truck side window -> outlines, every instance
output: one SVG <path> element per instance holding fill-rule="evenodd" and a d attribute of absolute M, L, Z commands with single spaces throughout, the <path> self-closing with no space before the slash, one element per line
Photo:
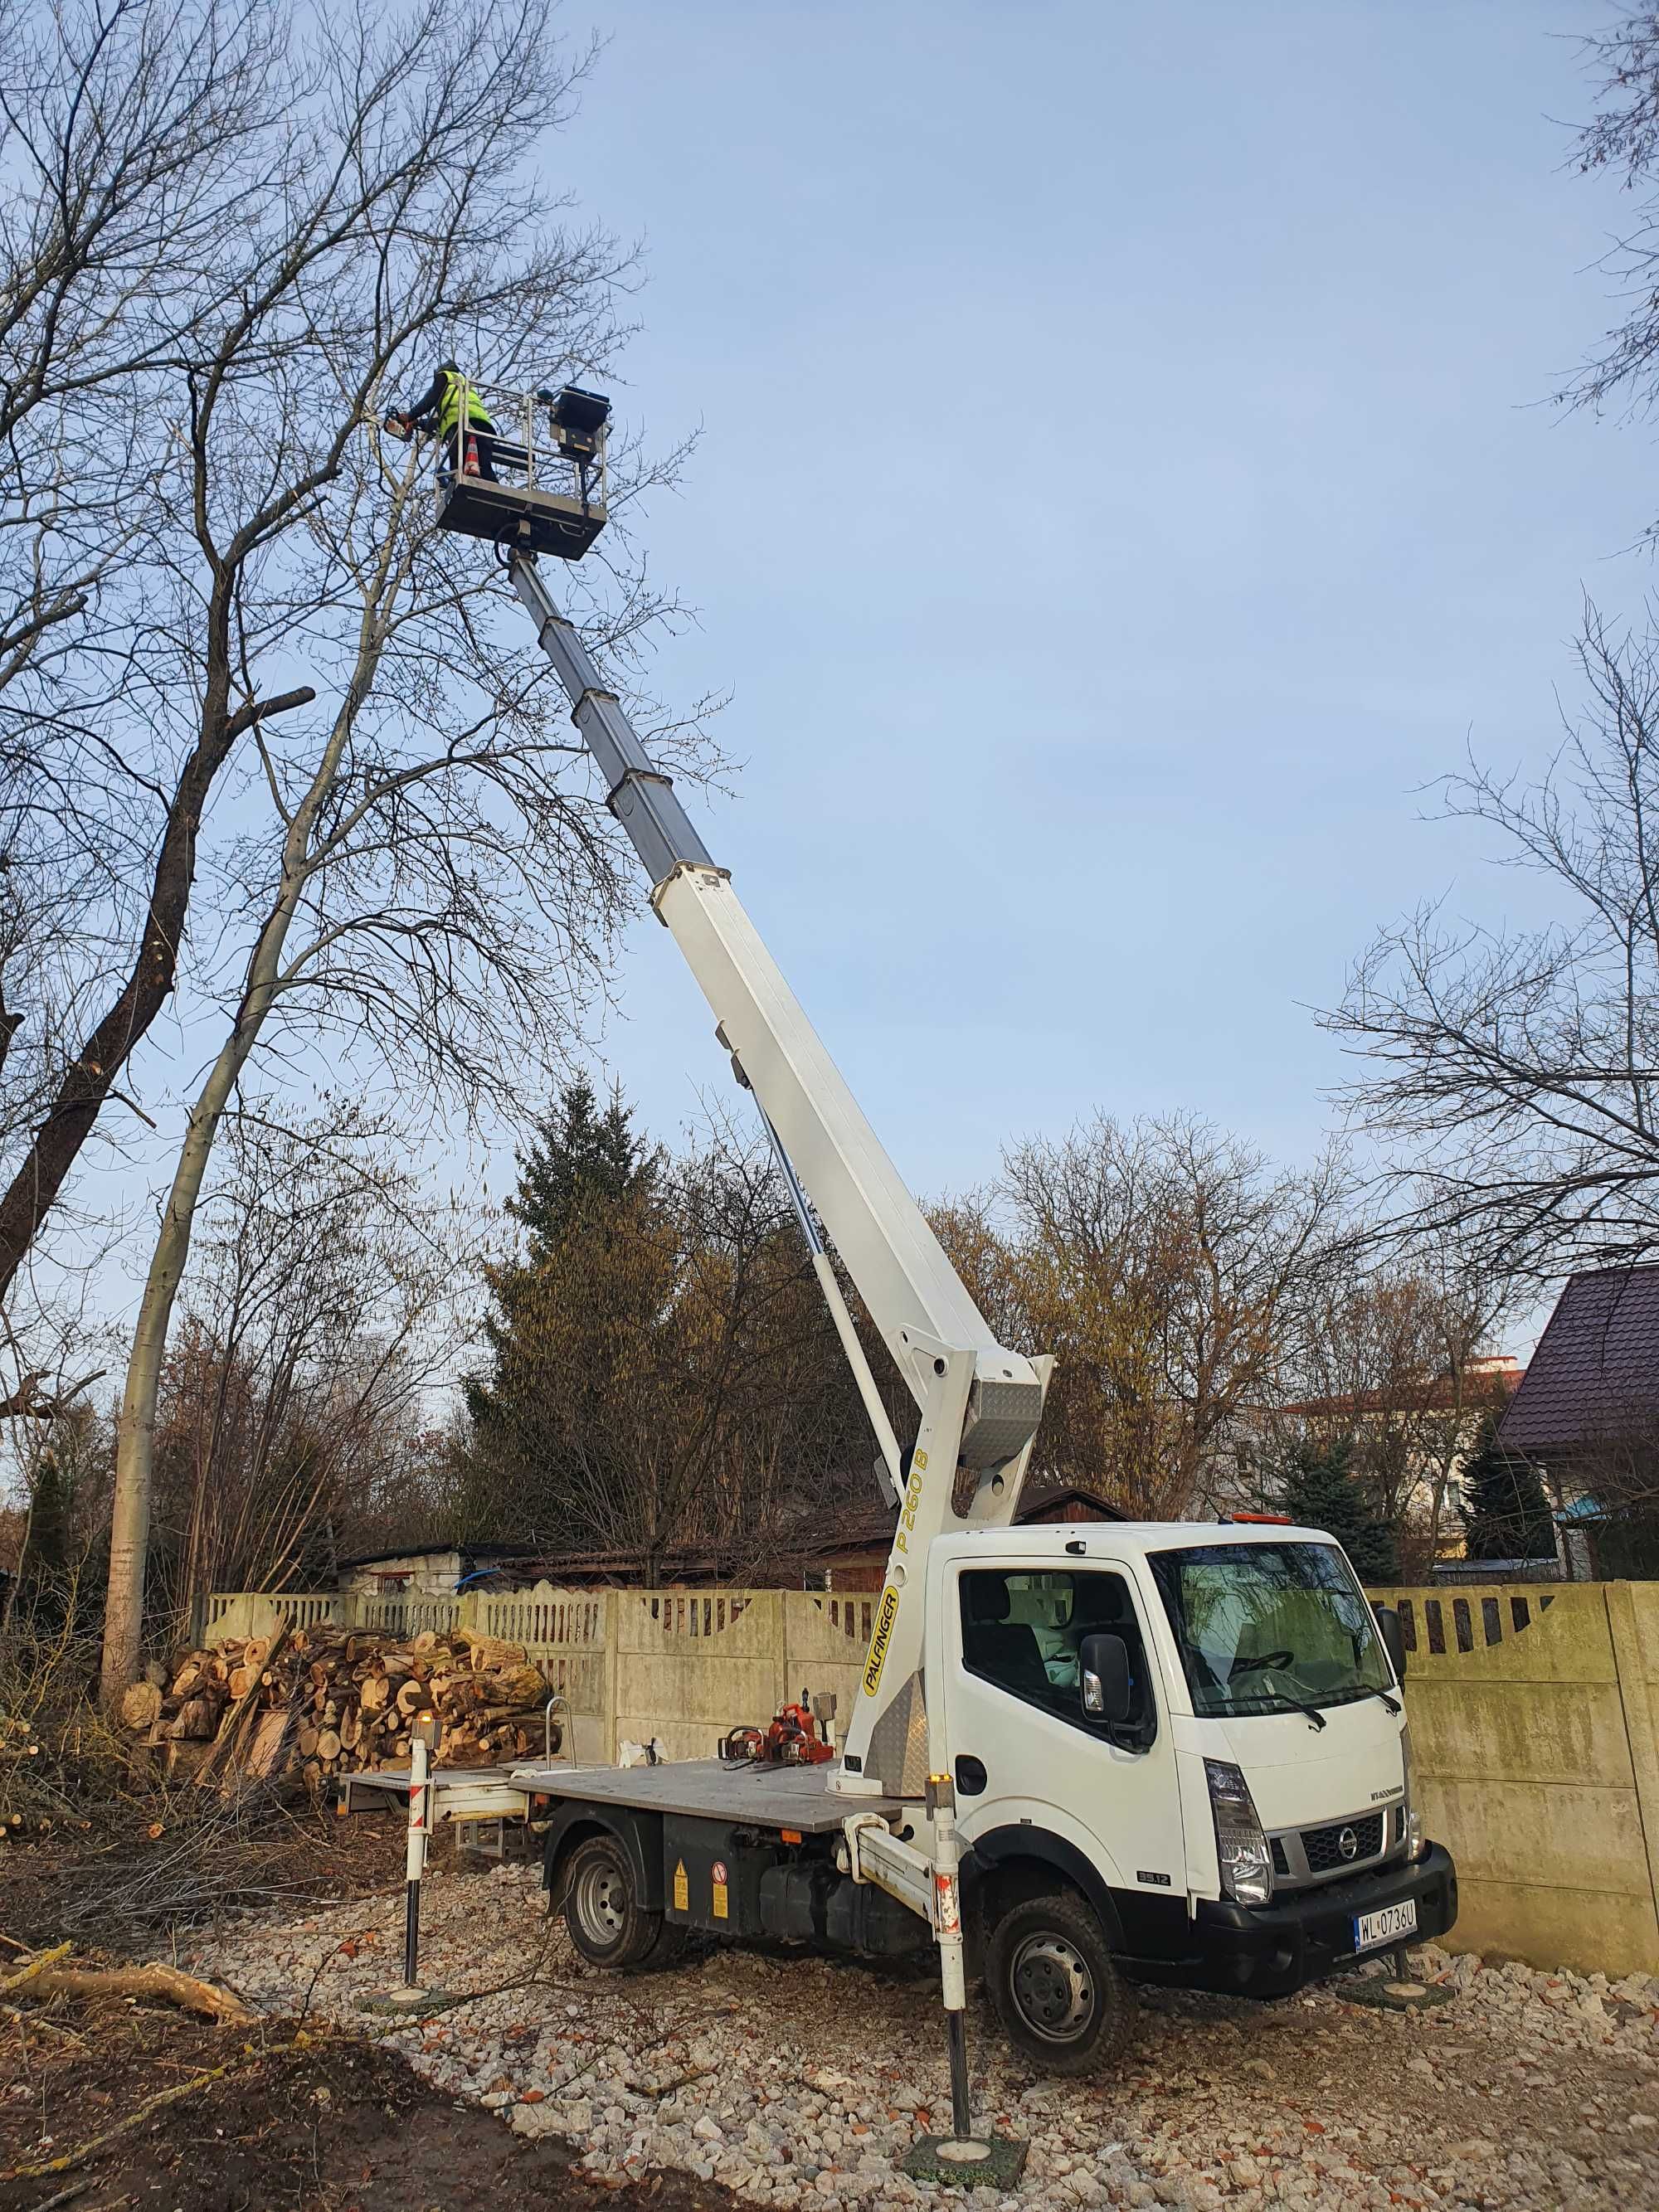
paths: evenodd
<path fill-rule="evenodd" d="M 963 1660 L 968 1672 L 1091 1733 L 1097 1732 L 1081 1711 L 1079 1653 L 1085 1636 L 1103 1632 L 1122 1636 L 1128 1650 L 1131 1675 L 1138 1693 L 1137 1722 L 1155 1723 L 1156 1711 L 1145 1649 L 1133 1600 L 1125 1577 L 1107 1569 L 1075 1571 L 969 1570 L 960 1576 Z"/>

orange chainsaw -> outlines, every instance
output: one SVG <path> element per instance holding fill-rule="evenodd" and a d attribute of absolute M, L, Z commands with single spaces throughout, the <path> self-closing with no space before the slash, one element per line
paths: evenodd
<path fill-rule="evenodd" d="M 835 1754 L 830 1744 L 822 1738 L 804 1690 L 801 1702 L 785 1704 L 764 1730 L 752 1726 L 733 1729 L 721 1740 L 718 1756 L 728 1762 L 798 1765 L 816 1765 L 830 1760 Z"/>

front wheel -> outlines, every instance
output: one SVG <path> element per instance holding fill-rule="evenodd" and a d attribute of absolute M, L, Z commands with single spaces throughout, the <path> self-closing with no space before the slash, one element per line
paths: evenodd
<path fill-rule="evenodd" d="M 1100 1923 L 1091 1908 L 1074 1894 L 1059 1893 L 1025 1900 L 1012 1908 L 994 1927 L 987 1949 L 986 1976 L 989 1996 L 1008 2041 L 1046 2074 L 1075 2076 L 1103 2066 L 1119 2055 L 1127 2039 L 1133 2016 L 1133 1998 L 1112 1960 Z"/>
<path fill-rule="evenodd" d="M 564 1918 L 573 1947 L 591 1965 L 623 1970 L 655 1960 L 654 1954 L 665 1950 L 664 1914 L 641 1903 L 630 1863 L 623 1844 L 611 1834 L 591 1836 L 575 1847 L 565 1872 Z"/>

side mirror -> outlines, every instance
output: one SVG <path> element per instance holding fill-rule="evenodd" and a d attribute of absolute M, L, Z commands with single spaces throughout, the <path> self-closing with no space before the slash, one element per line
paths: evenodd
<path fill-rule="evenodd" d="M 1082 1638 L 1079 1675 L 1081 1702 L 1085 1717 L 1120 1727 L 1132 1718 L 1133 1699 L 1127 1648 L 1123 1637 L 1109 1632 L 1093 1632 Z"/>
<path fill-rule="evenodd" d="M 1378 1602 L 1373 1607 L 1380 1634 L 1397 1680 L 1403 1683 L 1407 1672 L 1407 1655 L 1401 1615 L 1396 1607 Z"/>

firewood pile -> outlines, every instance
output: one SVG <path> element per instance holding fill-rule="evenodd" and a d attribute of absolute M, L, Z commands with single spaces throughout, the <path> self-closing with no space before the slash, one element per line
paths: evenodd
<path fill-rule="evenodd" d="M 120 1717 L 137 1740 L 134 1752 L 171 1778 L 222 1784 L 249 1778 L 272 1782 L 295 1776 L 314 1796 L 334 1775 L 408 1763 L 411 1727 L 420 1713 L 435 1712 L 442 1726 L 436 1765 L 453 1767 L 509 1763 L 543 1751 L 548 1686 L 521 1646 L 459 1628 L 443 1635 L 427 1631 L 407 1642 L 388 1633 L 320 1626 L 291 1630 L 284 1624 L 271 1638 L 228 1639 L 217 1646 L 189 1651 L 174 1666 L 166 1685 L 143 1680 L 126 1692 Z M 560 1748 L 560 1729 L 554 1723 L 551 1748 Z"/>

